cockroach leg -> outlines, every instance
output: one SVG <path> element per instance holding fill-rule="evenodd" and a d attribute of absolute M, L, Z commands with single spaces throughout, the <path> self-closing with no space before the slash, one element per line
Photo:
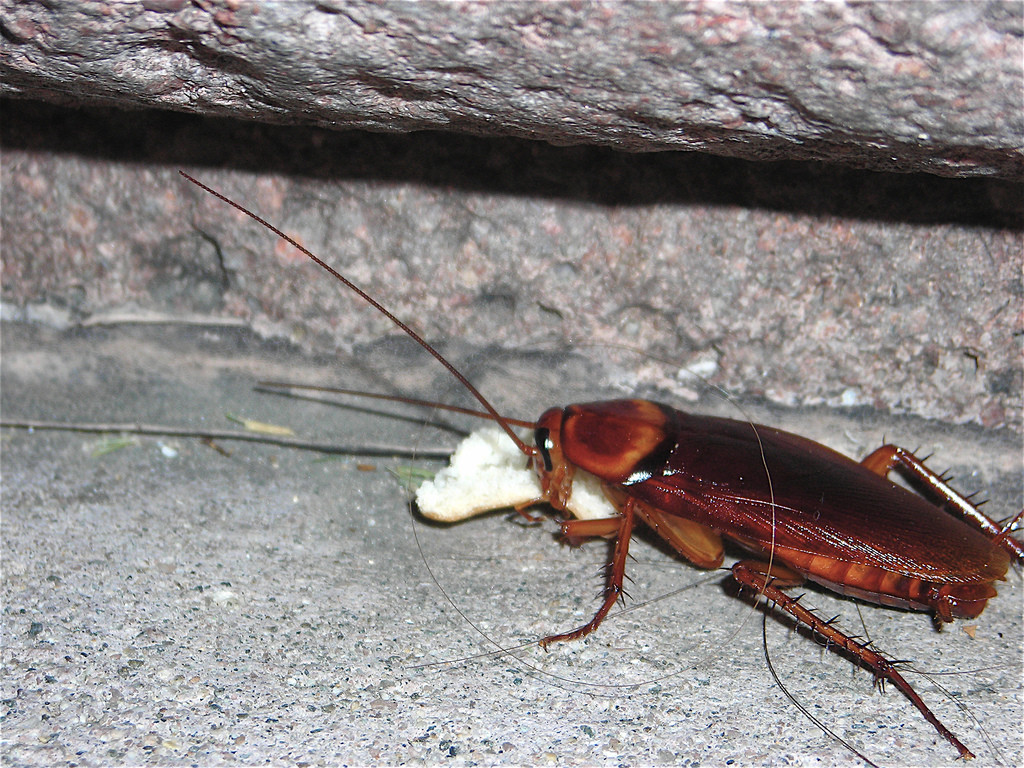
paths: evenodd
<path fill-rule="evenodd" d="M 878 475 L 886 477 L 891 470 L 895 469 L 908 478 L 912 482 L 917 482 L 944 501 L 967 522 L 980 530 L 991 538 L 993 542 L 1007 551 L 1018 560 L 1024 558 L 1024 545 L 1008 535 L 1009 528 L 998 524 L 983 513 L 965 497 L 950 486 L 945 479 L 927 467 L 924 462 L 911 452 L 894 445 L 884 445 L 862 460 L 861 464 Z"/>
<path fill-rule="evenodd" d="M 814 632 L 858 659 L 880 679 L 888 680 L 909 699 L 922 714 L 959 752 L 962 758 L 974 758 L 973 753 L 951 732 L 940 722 L 910 685 L 896 669 L 894 663 L 866 645 L 853 639 L 782 591 L 782 587 L 796 586 L 803 581 L 799 575 L 788 569 L 780 569 L 778 565 L 771 566 L 771 575 L 766 575 L 769 565 L 751 560 L 741 560 L 732 567 L 732 575 L 741 585 L 751 588 L 810 628 Z"/>
<path fill-rule="evenodd" d="M 581 534 L 572 528 L 579 524 L 599 524 L 597 528 L 606 533 L 614 533 L 615 537 L 614 553 L 609 571 L 604 601 L 590 622 L 572 631 L 547 637 L 541 640 L 539 644 L 544 648 L 553 643 L 579 639 L 594 631 L 623 594 L 623 582 L 629 545 L 635 522 L 635 502 L 631 498 L 622 505 L 621 518 L 611 518 L 604 520 L 593 520 L 569 521 L 562 524 L 563 534 L 570 537 Z M 608 523 L 614 523 L 615 527 L 611 531 L 607 531 Z M 594 535 L 590 533 L 582 535 Z"/>
<path fill-rule="evenodd" d="M 561 540 L 573 548 L 582 546 L 583 542 L 588 539 L 597 537 L 602 538 L 616 537 L 621 527 L 621 517 L 598 518 L 582 520 L 562 520 L 561 525 Z"/>
<path fill-rule="evenodd" d="M 567 520 L 561 523 L 561 534 L 564 538 L 572 540 L 617 535 L 621 530 L 621 518 L 617 517 L 583 520 Z"/>
<path fill-rule="evenodd" d="M 529 507 L 534 506 L 538 504 L 543 503 L 543 499 L 534 499 L 518 504 L 513 505 L 514 512 L 526 523 L 533 525 L 539 524 L 544 521 L 544 517 L 540 515 L 534 515 L 529 511 Z"/>
<path fill-rule="evenodd" d="M 1013 539 L 1010 535 L 1012 531 L 1016 529 L 1024 518 L 1024 508 L 1019 513 L 1012 518 L 1008 519 L 1002 526 L 998 535 L 993 538 L 993 543 L 1004 548 L 1010 548 L 1011 551 L 1017 551 L 1017 549 L 1024 549 L 1024 545 Z M 1010 544 L 1003 544 L 1004 540 L 1009 540 Z"/>

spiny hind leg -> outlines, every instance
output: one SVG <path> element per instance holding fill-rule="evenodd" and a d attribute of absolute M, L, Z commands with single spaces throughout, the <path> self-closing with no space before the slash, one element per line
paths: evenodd
<path fill-rule="evenodd" d="M 894 468 L 912 481 L 916 481 L 956 510 L 963 519 L 976 527 L 991 538 L 999 546 L 1006 550 L 1019 561 L 1024 561 L 1024 545 L 1009 535 L 1009 531 L 1024 515 L 1024 510 L 1005 525 L 1001 525 L 984 514 L 966 497 L 951 487 L 946 478 L 932 471 L 913 453 L 894 445 L 884 445 L 862 460 L 861 464 L 874 473 L 884 477 Z"/>
<path fill-rule="evenodd" d="M 737 582 L 756 591 L 778 607 L 787 612 L 831 644 L 839 647 L 858 659 L 874 673 L 877 678 L 888 680 L 906 696 L 919 710 L 929 723 L 960 752 L 962 758 L 971 758 L 975 756 L 938 719 L 925 704 L 921 698 L 896 669 L 894 663 L 867 645 L 853 639 L 835 627 L 831 621 L 824 620 L 794 598 L 782 591 L 783 586 L 794 586 L 803 580 L 800 575 L 778 565 L 771 565 L 772 576 L 767 576 L 768 564 L 751 560 L 741 560 L 732 567 L 732 574 Z"/>

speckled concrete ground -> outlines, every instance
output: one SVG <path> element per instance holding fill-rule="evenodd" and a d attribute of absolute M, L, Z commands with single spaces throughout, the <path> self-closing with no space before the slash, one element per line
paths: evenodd
<path fill-rule="evenodd" d="M 553 540 L 554 526 L 524 527 L 500 514 L 446 528 L 415 522 L 388 468 L 419 461 L 359 457 L 325 460 L 315 454 L 260 445 L 223 443 L 230 457 L 189 439 L 137 438 L 131 446 L 101 455 L 98 436 L 3 430 L 2 683 L 4 763 L 11 766 L 285 764 L 838 765 L 859 761 L 823 735 L 783 697 L 764 666 L 760 614 L 727 592 L 723 573 L 707 574 L 678 561 L 647 539 L 633 545 L 630 612 L 616 611 L 594 637 L 544 653 L 530 641 L 580 622 L 594 611 L 605 547 L 593 544 L 573 552 Z M 454 443 L 455 439 L 371 412 L 336 409 L 252 392 L 255 378 L 273 377 L 381 388 L 380 377 L 401 370 L 410 390 L 436 378 L 434 368 L 403 346 L 369 351 L 357 365 L 305 358 L 260 344 L 241 331 L 169 327 L 53 331 L 9 322 L 3 326 L 2 416 L 224 426 L 226 412 L 293 426 L 300 434 L 340 442 Z M 1022 587 L 1013 573 L 969 636 L 961 624 L 935 632 L 927 616 L 862 606 L 811 589 L 807 601 L 861 634 L 860 620 L 880 648 L 934 675 L 910 678 L 944 721 L 980 754 L 979 765 L 1019 763 L 1021 752 Z M 871 676 L 774 621 L 767 622 L 769 648 L 783 682 L 809 710 L 880 765 L 952 765 L 956 754 L 897 692 L 873 690 Z M 1004 433 L 822 411 L 753 410 L 754 417 L 822 440 L 860 456 L 885 438 L 936 452 L 933 464 L 953 466 L 963 486 L 986 492 L 993 515 L 1012 513 L 1021 503 L 1019 440 Z M 537 404 L 522 382 L 580 375 L 571 362 L 555 368 L 549 359 L 506 357 L 479 382 L 500 400 Z M 519 648 L 507 655 L 487 655 L 498 646 Z M 566 384 L 558 399 L 577 396 Z"/>

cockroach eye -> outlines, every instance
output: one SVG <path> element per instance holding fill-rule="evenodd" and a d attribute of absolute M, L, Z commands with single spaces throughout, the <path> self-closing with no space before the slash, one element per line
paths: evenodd
<path fill-rule="evenodd" d="M 550 452 L 554 447 L 554 445 L 550 438 L 550 430 L 544 427 L 535 429 L 535 443 L 542 458 L 545 471 L 551 472 L 553 468 Z"/>

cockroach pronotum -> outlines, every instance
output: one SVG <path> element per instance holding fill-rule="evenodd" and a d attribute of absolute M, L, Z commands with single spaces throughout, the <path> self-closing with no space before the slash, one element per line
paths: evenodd
<path fill-rule="evenodd" d="M 871 670 L 878 679 L 895 685 L 962 757 L 974 757 L 970 750 L 936 717 L 890 659 L 834 627 L 783 590 L 808 580 L 845 595 L 884 605 L 933 613 L 939 622 L 978 616 L 996 593 L 995 582 L 1004 579 L 1011 561 L 1024 561 L 1024 545 L 1009 534 L 1024 512 L 1003 526 L 988 518 L 911 452 L 886 444 L 859 463 L 814 441 L 773 428 L 725 418 L 689 414 L 653 401 L 623 399 L 550 408 L 534 423 L 503 417 L 451 363 L 381 304 L 274 225 L 181 171 L 189 181 L 250 217 L 299 250 L 374 307 L 433 355 L 479 402 L 501 430 L 472 434 L 454 455 L 451 467 L 418 491 L 417 503 L 424 516 L 451 522 L 493 509 L 544 504 L 576 518 L 561 522 L 561 534 L 569 540 L 609 536 L 614 541 L 604 598 L 594 617 L 583 626 L 542 639 L 541 646 L 577 639 L 595 631 L 621 596 L 630 539 L 637 524 L 644 523 L 688 561 L 705 569 L 722 565 L 724 538 L 754 555 L 731 566 L 732 577 Z M 467 497 L 460 478 L 485 470 L 489 473 L 483 493 Z M 938 504 L 887 479 L 893 469 Z M 533 429 L 534 445 L 528 445 L 512 427 Z"/>

